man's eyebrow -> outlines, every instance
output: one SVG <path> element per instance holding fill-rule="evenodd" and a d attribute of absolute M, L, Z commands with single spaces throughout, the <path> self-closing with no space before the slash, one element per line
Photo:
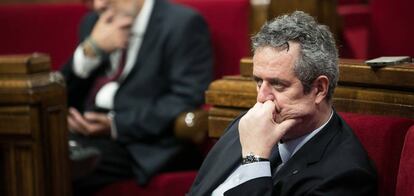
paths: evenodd
<path fill-rule="evenodd" d="M 253 80 L 257 82 L 259 81 L 263 81 L 261 80 L 263 79 L 257 76 L 253 75 Z"/>
<path fill-rule="evenodd" d="M 287 86 L 291 83 L 289 81 L 278 78 L 268 78 L 263 79 L 259 77 L 254 75 L 253 78 L 256 82 L 264 80 L 266 80 L 272 85 L 283 85 Z"/>
<path fill-rule="evenodd" d="M 273 85 L 281 85 L 288 86 L 289 83 L 290 85 L 290 82 L 289 81 L 278 78 L 270 78 L 268 79 L 267 79 L 270 84 Z"/>

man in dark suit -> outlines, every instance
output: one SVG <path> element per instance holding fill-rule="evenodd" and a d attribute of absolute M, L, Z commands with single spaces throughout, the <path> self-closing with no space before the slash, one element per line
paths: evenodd
<path fill-rule="evenodd" d="M 263 26 L 260 32 L 252 38 L 254 51 L 253 64 L 253 73 L 258 92 L 257 103 L 245 114 L 233 121 L 224 134 L 212 149 L 201 166 L 197 177 L 190 190 L 189 195 L 199 196 L 212 195 L 258 196 L 275 195 L 280 196 L 319 195 L 347 195 L 358 196 L 376 195 L 376 172 L 362 146 L 350 128 L 332 108 L 332 97 L 338 78 L 338 58 L 336 46 L 332 35 L 326 26 L 317 24 L 310 15 L 297 11 L 289 15 L 281 16 Z"/>
<path fill-rule="evenodd" d="M 63 67 L 62 72 L 67 82 L 69 111 L 68 126 L 72 132 L 70 137 L 84 147 L 96 147 L 101 153 L 102 157 L 94 172 L 75 181 L 75 189 L 85 193 L 88 188 L 94 190 L 106 184 L 135 176 L 139 184 L 145 184 L 154 175 L 162 170 L 181 169 L 195 162 L 180 162 L 191 148 L 186 148 L 185 143 L 174 136 L 172 129 L 174 120 L 180 113 L 200 107 L 204 100 L 204 93 L 212 77 L 212 52 L 208 28 L 202 17 L 190 9 L 162 0 L 111 0 L 102 4 L 99 9 L 101 13 L 93 12 L 86 16 L 80 27 L 80 43 L 71 60 Z M 101 2 L 106 0 L 95 0 Z"/>

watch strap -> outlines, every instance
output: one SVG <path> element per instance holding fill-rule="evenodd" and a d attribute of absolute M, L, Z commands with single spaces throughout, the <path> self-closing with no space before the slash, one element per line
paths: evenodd
<path fill-rule="evenodd" d="M 258 162 L 269 161 L 269 159 L 264 158 L 257 156 L 259 155 L 254 155 L 253 153 L 249 153 L 248 155 L 242 158 L 242 165 Z"/>

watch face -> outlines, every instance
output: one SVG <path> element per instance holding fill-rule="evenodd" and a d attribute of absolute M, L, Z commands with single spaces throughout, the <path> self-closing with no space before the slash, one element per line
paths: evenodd
<path fill-rule="evenodd" d="M 244 158 L 243 159 L 243 164 L 246 164 L 256 162 L 258 161 L 257 157 L 253 155 L 248 155 Z"/>
<path fill-rule="evenodd" d="M 265 161 L 269 161 L 269 160 L 264 158 L 260 158 L 259 156 L 252 154 L 248 154 L 247 156 L 242 159 L 242 164 L 247 164 L 257 162 Z"/>
<path fill-rule="evenodd" d="M 250 155 L 245 158 L 250 162 L 254 162 L 255 161 L 255 157 L 252 155 Z"/>

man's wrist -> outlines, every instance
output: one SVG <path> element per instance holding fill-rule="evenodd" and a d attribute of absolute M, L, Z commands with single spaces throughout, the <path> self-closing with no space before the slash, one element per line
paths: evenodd
<path fill-rule="evenodd" d="M 115 112 L 113 111 L 111 111 L 107 113 L 107 117 L 110 121 L 111 126 L 109 127 L 111 127 L 110 130 L 110 134 L 112 139 L 117 139 L 118 134 L 117 131 L 115 122 L 114 118 L 115 116 Z"/>
<path fill-rule="evenodd" d="M 250 152 L 251 153 L 249 153 L 245 156 L 242 158 L 242 165 L 258 162 L 269 161 L 269 159 L 263 158 Z"/>
<path fill-rule="evenodd" d="M 86 38 L 82 44 L 83 51 L 85 55 L 85 56 L 94 58 L 96 57 L 100 57 L 106 52 L 100 48 L 97 44 L 95 40 L 91 39 L 93 38 L 91 37 L 90 36 Z"/>

